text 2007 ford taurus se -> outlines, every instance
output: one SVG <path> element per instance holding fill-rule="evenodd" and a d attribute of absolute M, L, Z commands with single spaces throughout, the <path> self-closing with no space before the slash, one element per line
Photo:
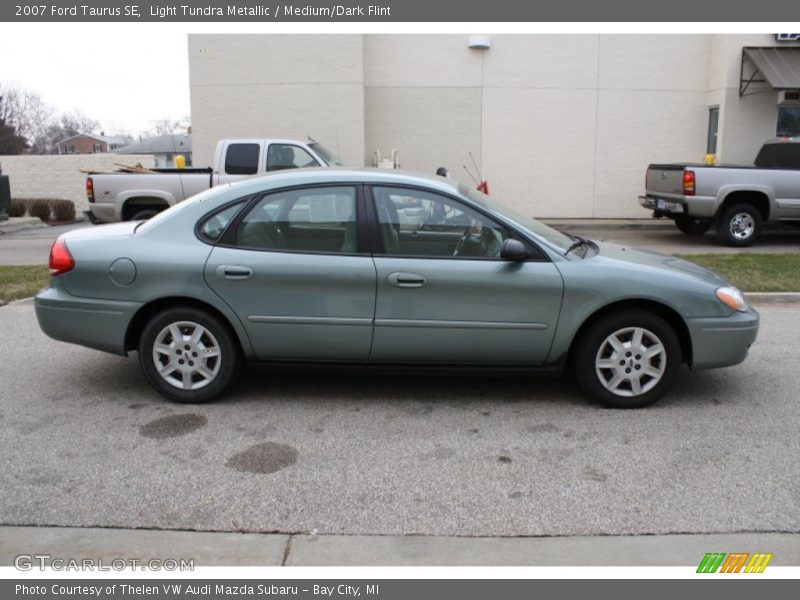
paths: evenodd
<path fill-rule="evenodd" d="M 555 372 L 571 366 L 586 393 L 612 407 L 643 407 L 659 399 L 673 383 L 683 362 L 698 370 L 733 365 L 743 361 L 757 334 L 759 318 L 737 290 L 710 271 L 674 257 L 567 236 L 446 179 L 383 171 L 326 169 L 292 171 L 207 191 L 146 221 L 76 230 L 59 237 L 51 250 L 51 285 L 35 298 L 40 327 L 53 338 L 123 355 L 137 349 L 144 375 L 157 390 L 174 401 L 191 402 L 209 401 L 232 383 L 243 360 L 494 367 L 516 367 Z"/>

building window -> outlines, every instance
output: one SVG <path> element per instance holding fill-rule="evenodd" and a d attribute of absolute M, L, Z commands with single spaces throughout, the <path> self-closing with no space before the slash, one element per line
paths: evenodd
<path fill-rule="evenodd" d="M 709 108 L 707 143 L 707 154 L 716 154 L 717 150 L 717 141 L 719 121 L 719 106 Z"/>
<path fill-rule="evenodd" d="M 781 106 L 778 110 L 778 118 L 776 135 L 779 137 L 791 137 L 800 136 L 800 105 L 798 106 Z"/>
<path fill-rule="evenodd" d="M 100 144 L 94 144 L 94 152 L 97 153 L 102 153 L 102 145 Z"/>

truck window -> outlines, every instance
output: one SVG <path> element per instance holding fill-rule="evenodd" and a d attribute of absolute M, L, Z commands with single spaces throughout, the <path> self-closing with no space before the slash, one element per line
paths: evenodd
<path fill-rule="evenodd" d="M 225 173 L 235 175 L 252 175 L 258 173 L 258 166 L 260 150 L 260 145 L 256 143 L 232 143 L 227 148 L 225 163 Z"/>
<path fill-rule="evenodd" d="M 755 166 L 762 168 L 800 169 L 800 143 L 786 142 L 784 143 L 774 143 L 764 144 L 755 160 Z"/>
<path fill-rule="evenodd" d="M 284 144 L 270 144 L 267 155 L 266 171 L 274 171 L 298 168 L 320 166 L 317 160 L 310 155 L 306 150 L 296 145 Z"/>

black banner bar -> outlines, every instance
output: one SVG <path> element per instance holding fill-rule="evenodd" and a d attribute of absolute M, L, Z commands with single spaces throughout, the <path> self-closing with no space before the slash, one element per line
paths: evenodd
<path fill-rule="evenodd" d="M 130 22 L 210 22 L 215 21 L 238 22 L 776 22 L 787 23 L 800 20 L 800 3 L 783 0 L 765 0 L 746 2 L 742 0 L 670 0 L 666 2 L 644 2 L 640 0 L 561 0 L 557 2 L 535 2 L 516 0 L 494 0 L 487 2 L 472 0 L 296 0 L 167 0 L 138 2 L 134 0 L 63 0 L 38 2 L 34 0 L 4 0 L 0 5 L 0 21 L 31 22 L 80 22 L 107 21 Z"/>
<path fill-rule="evenodd" d="M 5 599 L 70 600 L 102 599 L 131 600 L 143 598 L 169 600 L 215 600 L 219 598 L 239 598 L 245 600 L 431 600 L 455 599 L 462 600 L 484 600 L 488 598 L 507 600 L 529 600 L 537 598 L 602 598 L 607 597 L 663 600 L 721 597 L 731 600 L 756 597 L 779 598 L 796 597 L 796 581 L 785 579 L 722 578 L 711 574 L 702 584 L 696 580 L 464 580 L 311 580 L 307 579 L 291 580 L 169 580 L 165 579 L 143 580 L 5 580 L 0 583 L 0 597 Z"/>

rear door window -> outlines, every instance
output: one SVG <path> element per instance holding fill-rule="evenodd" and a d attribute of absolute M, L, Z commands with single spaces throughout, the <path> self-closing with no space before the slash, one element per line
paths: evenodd
<path fill-rule="evenodd" d="M 225 173 L 233 175 L 252 175 L 257 173 L 258 169 L 260 150 L 260 144 L 254 143 L 232 143 L 227 148 L 225 164 Z"/>

